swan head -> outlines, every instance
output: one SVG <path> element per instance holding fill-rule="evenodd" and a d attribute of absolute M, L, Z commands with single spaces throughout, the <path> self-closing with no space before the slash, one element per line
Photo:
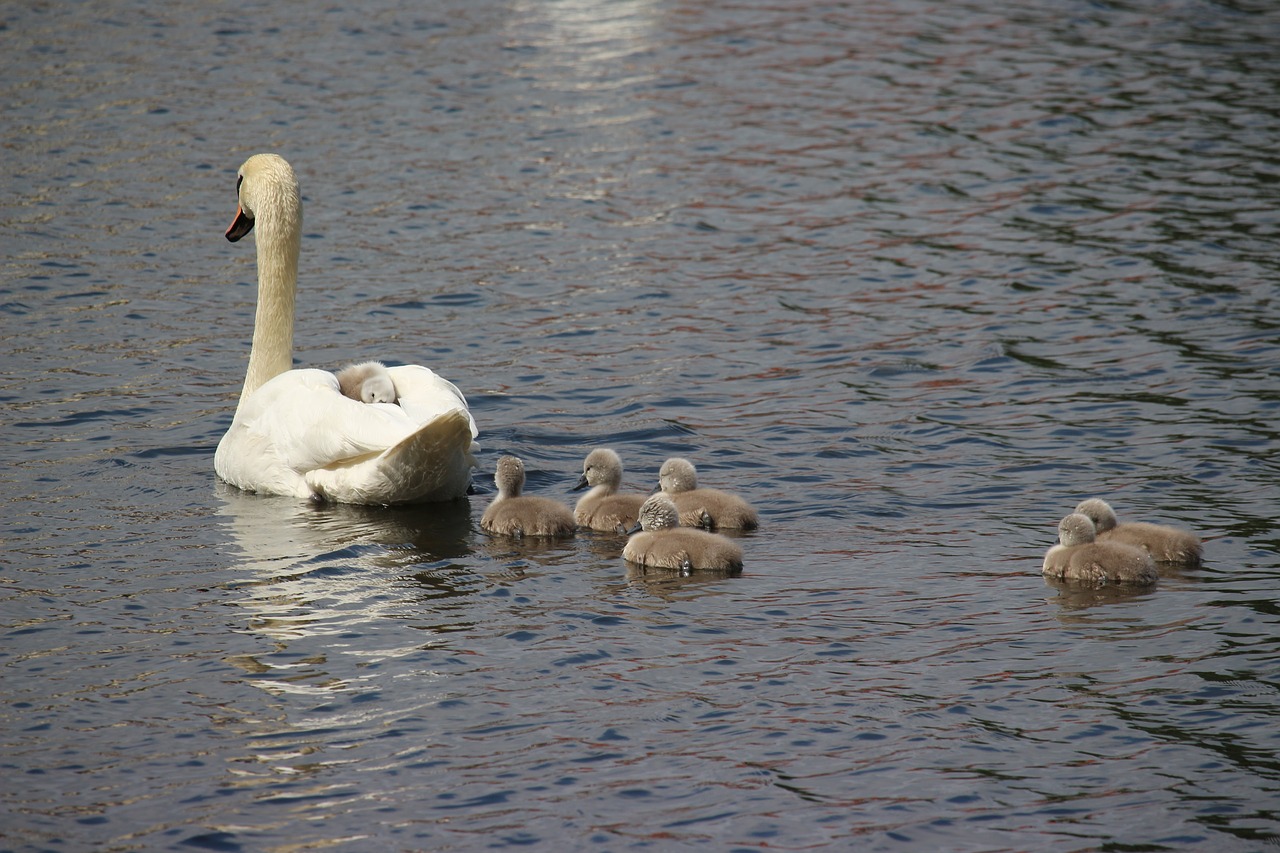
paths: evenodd
<path fill-rule="evenodd" d="M 494 481 L 500 495 L 507 497 L 517 497 L 521 494 L 525 481 L 525 471 L 522 461 L 517 457 L 510 455 L 504 455 L 498 459 L 495 471 Z"/>
<path fill-rule="evenodd" d="M 1058 526 L 1060 543 L 1064 546 L 1073 546 L 1091 543 L 1095 540 L 1095 528 L 1093 522 L 1088 516 L 1081 513 L 1072 513 L 1063 518 Z"/>
<path fill-rule="evenodd" d="M 621 485 L 624 471 L 622 461 L 616 452 L 608 448 L 596 448 L 584 460 L 583 473 L 574 490 L 580 490 L 589 486 L 605 485 L 615 490 Z"/>
<path fill-rule="evenodd" d="M 697 486 L 696 468 L 689 460 L 682 458 L 670 458 L 664 462 L 660 469 L 659 476 L 659 490 L 668 493 L 677 493 L 695 490 Z"/>
<path fill-rule="evenodd" d="M 1112 507 L 1106 501 L 1096 498 L 1092 498 L 1083 501 L 1076 507 L 1075 512 L 1087 516 L 1093 523 L 1098 533 L 1105 532 L 1117 527 L 1117 518 Z"/>
<path fill-rule="evenodd" d="M 646 531 L 652 531 L 676 528 L 679 524 L 679 512 L 673 501 L 661 492 L 649 497 L 642 505 L 638 513 L 638 522 L 632 532 L 638 529 Z"/>
<path fill-rule="evenodd" d="M 290 226 L 296 231 L 301 229 L 301 204 L 298 183 L 292 167 L 284 158 L 270 152 L 252 156 L 240 167 L 237 176 L 238 209 L 235 218 L 226 231 L 226 239 L 236 242 L 250 232 L 258 223 L 262 228 L 281 229 L 284 234 Z"/>

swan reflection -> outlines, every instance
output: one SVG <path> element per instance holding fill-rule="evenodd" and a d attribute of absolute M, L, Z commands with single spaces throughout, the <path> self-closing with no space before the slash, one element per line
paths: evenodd
<path fill-rule="evenodd" d="M 323 550 L 359 545 L 409 546 L 429 559 L 459 557 L 470 553 L 473 538 L 470 503 L 466 500 L 398 507 L 370 507 L 357 505 L 317 503 L 247 493 L 219 482 L 216 491 L 222 503 L 218 511 L 250 563 L 271 563 L 304 553 L 310 557 Z"/>
<path fill-rule="evenodd" d="M 219 513 L 238 551 L 238 579 L 227 584 L 246 593 L 240 604 L 254 614 L 248 628 L 282 640 L 315 633 L 334 633 L 347 630 L 352 622 L 402 614 L 407 595 L 388 595 L 389 584 L 426 572 L 438 576 L 440 567 L 471 556 L 473 543 L 470 503 L 462 501 L 408 507 L 382 508 L 307 502 L 248 494 L 219 483 Z"/>

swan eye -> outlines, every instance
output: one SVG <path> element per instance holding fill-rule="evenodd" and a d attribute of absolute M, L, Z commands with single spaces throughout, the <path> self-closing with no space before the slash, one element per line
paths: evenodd
<path fill-rule="evenodd" d="M 236 190 L 237 197 L 239 196 L 239 192 L 243 181 L 243 175 L 237 175 Z"/>

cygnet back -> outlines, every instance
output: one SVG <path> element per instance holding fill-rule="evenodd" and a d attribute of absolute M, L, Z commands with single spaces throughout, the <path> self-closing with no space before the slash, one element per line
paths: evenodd
<path fill-rule="evenodd" d="M 639 524 L 643 531 L 632 534 L 624 548 L 623 556 L 626 560 L 644 566 L 685 571 L 708 570 L 738 573 L 743 567 L 743 550 L 735 543 L 723 536 L 696 529 L 677 527 L 679 515 L 675 505 L 666 495 L 659 493 L 648 498 L 639 510 Z"/>
<path fill-rule="evenodd" d="M 758 528 L 758 516 L 755 510 L 743 499 L 731 493 L 716 489 L 698 487 L 696 468 L 688 459 L 674 457 L 664 461 L 659 473 L 659 489 L 670 497 L 679 510 L 681 524 L 688 527 L 718 528 L 751 530 Z"/>
<path fill-rule="evenodd" d="M 1075 511 L 1090 517 L 1096 527 L 1098 540 L 1122 543 L 1140 548 L 1149 554 L 1154 561 L 1187 565 L 1199 565 L 1202 557 L 1202 545 L 1200 539 L 1190 532 L 1169 526 L 1142 522 L 1119 523 L 1114 510 L 1104 499 L 1093 498 L 1082 501 Z"/>

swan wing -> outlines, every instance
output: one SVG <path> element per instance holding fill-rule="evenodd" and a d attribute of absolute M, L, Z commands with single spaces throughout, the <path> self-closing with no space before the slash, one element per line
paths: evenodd
<path fill-rule="evenodd" d="M 368 404 L 345 397 L 340 393 L 335 374 L 315 369 L 295 369 L 279 375 L 263 385 L 236 414 L 246 430 L 269 437 L 278 460 L 296 470 L 305 471 L 373 453 L 380 453 L 417 429 L 404 410 L 392 404 Z"/>
<path fill-rule="evenodd" d="M 454 409 L 430 420 L 394 446 L 375 456 L 345 460 L 307 472 L 305 478 L 312 493 L 321 498 L 345 503 L 380 504 L 443 501 L 462 497 L 466 494 L 475 460 L 472 454 L 472 422 L 466 410 Z"/>
<path fill-rule="evenodd" d="M 399 404 L 414 422 L 423 424 L 447 412 L 459 409 L 466 413 L 473 440 L 478 434 L 474 421 L 470 415 L 464 395 L 455 385 L 424 366 L 418 365 L 406 365 L 387 368 L 396 390 Z"/>

